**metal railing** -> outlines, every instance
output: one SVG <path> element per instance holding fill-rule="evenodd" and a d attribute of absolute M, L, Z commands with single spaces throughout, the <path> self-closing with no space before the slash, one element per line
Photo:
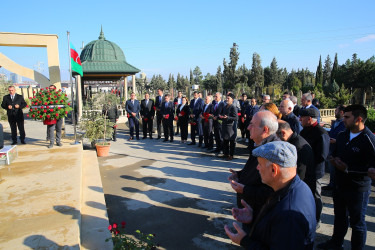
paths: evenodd
<path fill-rule="evenodd" d="M 335 109 L 321 109 L 319 110 L 321 114 L 322 119 L 324 117 L 334 117 L 335 115 Z"/>

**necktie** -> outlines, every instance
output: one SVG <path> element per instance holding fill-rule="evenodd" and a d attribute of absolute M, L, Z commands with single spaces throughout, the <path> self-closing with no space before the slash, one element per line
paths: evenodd
<path fill-rule="evenodd" d="M 208 104 L 206 104 L 204 111 L 206 111 L 206 110 L 208 106 Z"/>
<path fill-rule="evenodd" d="M 146 100 L 146 107 L 148 104 L 148 100 Z"/>
<path fill-rule="evenodd" d="M 11 95 L 11 99 L 13 102 L 14 97 L 15 96 Z"/>
<path fill-rule="evenodd" d="M 134 101 L 132 99 L 132 105 L 134 105 Z"/>

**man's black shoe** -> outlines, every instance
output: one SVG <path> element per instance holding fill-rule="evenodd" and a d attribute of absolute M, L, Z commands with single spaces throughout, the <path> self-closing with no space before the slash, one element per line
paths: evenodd
<path fill-rule="evenodd" d="M 194 142 L 190 142 L 192 143 L 188 143 L 187 145 L 196 145 L 196 143 Z"/>
<path fill-rule="evenodd" d="M 11 145 L 16 145 L 17 144 L 16 140 L 14 143 L 13 141 Z"/>
<path fill-rule="evenodd" d="M 61 142 L 57 142 L 57 144 L 56 142 L 57 146 L 60 146 L 61 148 L 62 144 Z"/>
<path fill-rule="evenodd" d="M 150 136 L 149 139 L 153 139 L 154 138 Z"/>
<path fill-rule="evenodd" d="M 49 148 L 53 148 L 53 143 L 50 143 L 48 147 Z"/>
<path fill-rule="evenodd" d="M 136 137 L 136 140 L 140 140 L 140 138 L 138 137 Z"/>
<path fill-rule="evenodd" d="M 142 140 L 147 139 L 147 137 L 142 137 Z"/>
<path fill-rule="evenodd" d="M 169 139 L 164 139 L 163 142 L 167 142 L 168 140 Z"/>
<path fill-rule="evenodd" d="M 180 133 L 176 132 L 175 135 L 178 135 Z"/>
<path fill-rule="evenodd" d="M 26 144 L 25 140 L 22 140 L 21 142 L 22 144 Z"/>
<path fill-rule="evenodd" d="M 161 139 L 161 136 L 159 136 L 158 135 L 157 140 Z"/>
<path fill-rule="evenodd" d="M 170 142 L 173 142 L 175 140 L 171 139 Z"/>
<path fill-rule="evenodd" d="M 328 241 L 321 243 L 317 245 L 317 249 L 335 250 L 339 250 L 344 249 L 343 246 L 339 246 L 332 242 L 332 240 L 328 240 Z"/>

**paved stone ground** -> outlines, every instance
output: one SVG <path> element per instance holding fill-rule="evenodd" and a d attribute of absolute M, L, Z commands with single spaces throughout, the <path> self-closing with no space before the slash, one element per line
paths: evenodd
<path fill-rule="evenodd" d="M 139 228 L 142 232 L 156 234 L 156 242 L 160 243 L 163 248 L 170 249 L 241 249 L 231 243 L 224 231 L 223 226 L 233 222 L 230 210 L 235 205 L 235 193 L 227 182 L 228 168 L 241 169 L 248 158 L 248 154 L 244 144 L 237 143 L 236 159 L 230 162 L 225 161 L 211 155 L 196 146 L 189 146 L 179 143 L 180 138 L 176 137 L 173 143 L 168 142 L 164 143 L 160 140 L 144 140 L 127 142 L 128 130 L 123 124 L 118 131 L 118 141 L 113 143 L 109 157 L 98 158 L 100 167 L 110 223 L 127 221 L 127 233 L 131 234 Z M 332 233 L 333 227 L 333 208 L 332 199 L 329 192 L 323 192 L 324 209 L 323 210 L 321 228 L 317 230 L 316 243 L 327 240 Z M 372 191 L 366 219 L 368 228 L 367 249 L 375 249 L 375 195 Z M 345 240 L 345 249 L 350 249 L 350 229 Z M 323 185 L 328 184 L 328 174 L 323 180 Z"/>

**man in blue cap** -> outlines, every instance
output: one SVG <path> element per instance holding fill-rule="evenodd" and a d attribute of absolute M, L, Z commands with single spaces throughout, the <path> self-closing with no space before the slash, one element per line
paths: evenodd
<path fill-rule="evenodd" d="M 263 145 L 253 150 L 252 154 L 258 157 L 259 164 L 257 168 L 262 178 L 262 182 L 270 186 L 274 192 L 253 222 L 253 213 L 252 208 L 243 200 L 244 209 L 232 208 L 233 217 L 238 221 L 242 223 L 252 223 L 251 233 L 247 234 L 235 221 L 233 224 L 237 232 L 233 233 L 226 224 L 225 229 L 226 233 L 233 242 L 241 245 L 247 249 L 313 249 L 316 225 L 315 214 L 315 202 L 309 187 L 296 175 L 297 153 L 296 148 L 288 142 L 274 141 Z"/>

